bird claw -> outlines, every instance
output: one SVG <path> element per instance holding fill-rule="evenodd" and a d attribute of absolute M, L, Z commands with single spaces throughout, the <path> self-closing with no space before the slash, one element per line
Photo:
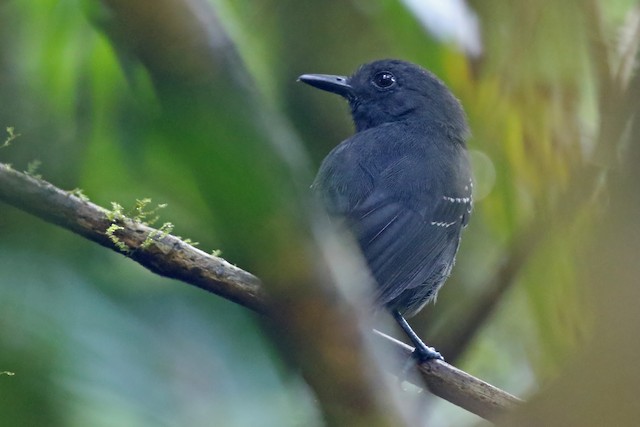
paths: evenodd
<path fill-rule="evenodd" d="M 424 345 L 425 346 L 419 346 L 414 349 L 412 356 L 418 363 L 426 362 L 426 361 L 435 359 L 439 360 L 444 361 L 444 359 L 442 355 L 432 347 Z"/>
<path fill-rule="evenodd" d="M 432 347 L 424 345 L 422 346 L 417 346 L 413 351 L 410 358 L 408 358 L 401 371 L 399 377 L 400 382 L 408 379 L 410 370 L 416 366 L 415 364 L 421 364 L 430 360 L 438 360 L 445 361 L 442 355 Z"/>

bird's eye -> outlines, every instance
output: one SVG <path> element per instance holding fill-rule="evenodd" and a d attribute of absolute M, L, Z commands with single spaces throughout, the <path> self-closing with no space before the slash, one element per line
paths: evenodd
<path fill-rule="evenodd" d="M 386 71 L 382 71 L 375 74 L 372 81 L 375 86 L 381 89 L 386 89 L 392 86 L 396 83 L 396 79 L 394 75 L 390 72 Z"/>

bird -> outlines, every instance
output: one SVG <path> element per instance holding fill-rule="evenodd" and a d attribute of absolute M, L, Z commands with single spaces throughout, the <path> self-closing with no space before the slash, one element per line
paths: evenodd
<path fill-rule="evenodd" d="M 311 188 L 330 217 L 345 225 L 355 238 L 375 282 L 373 300 L 374 307 L 388 309 L 415 347 L 413 354 L 420 362 L 432 359 L 444 359 L 434 348 L 427 346 L 413 330 L 406 319 L 415 315 L 428 303 L 435 300 L 439 290 L 450 275 L 460 243 L 462 229 L 467 226 L 473 207 L 473 179 L 466 144 L 470 134 L 465 113 L 459 101 L 438 77 L 418 65 L 398 59 L 384 59 L 362 65 L 350 76 L 319 74 L 302 74 L 298 80 L 316 88 L 339 95 L 348 101 L 356 132 L 335 147 L 322 162 Z"/>

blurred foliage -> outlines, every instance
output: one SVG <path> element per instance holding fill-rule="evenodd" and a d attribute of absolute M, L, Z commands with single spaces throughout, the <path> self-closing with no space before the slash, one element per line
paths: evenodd
<path fill-rule="evenodd" d="M 437 305 L 420 314 L 426 341 L 436 344 L 447 339 L 447 329 L 460 320 L 509 256 L 510 243 L 537 219 L 545 218 L 523 267 L 496 300 L 464 354 L 462 367 L 510 392 L 527 395 L 557 376 L 589 333 L 592 322 L 578 277 L 581 249 L 591 243 L 594 214 L 587 205 L 569 211 L 557 209 L 594 150 L 599 114 L 597 56 L 593 50 L 594 31 L 587 3 L 596 5 L 612 55 L 635 1 L 468 1 L 480 24 L 483 50 L 480 56 L 469 55 L 450 41 L 435 38 L 400 0 L 307 2 L 282 0 L 192 2 L 202 9 L 214 11 L 221 26 L 211 29 L 211 43 L 222 43 L 240 59 L 232 70 L 275 115 L 265 115 L 271 134 L 261 133 L 260 115 L 249 113 L 235 82 L 213 64 L 208 78 L 219 102 L 209 106 L 208 122 L 179 126 L 165 113 L 168 103 L 185 118 L 199 99 L 175 99 L 163 87 L 177 82 L 147 73 L 152 53 L 142 59 L 134 54 L 132 35 L 114 26 L 109 9 L 96 0 L 9 0 L 0 4 L 0 128 L 13 127 L 20 136 L 0 152 L 0 160 L 24 171 L 33 159 L 41 160 L 40 175 L 62 188 L 81 188 L 95 202 L 107 207 L 112 200 L 129 207 L 144 196 L 168 205 L 161 218 L 176 225 L 175 233 L 200 242 L 204 250 L 220 249 L 229 261 L 249 270 L 271 261 L 255 229 L 278 226 L 279 217 L 263 210 L 275 196 L 243 185 L 256 177 L 275 182 L 285 179 L 264 148 L 274 137 L 300 134 L 314 166 L 351 130 L 347 108 L 334 98 L 295 84 L 296 76 L 307 72 L 349 74 L 362 62 L 384 57 L 398 57 L 419 63 L 443 78 L 465 106 L 474 136 L 469 144 L 476 169 L 478 199 L 474 218 L 464 237 L 457 266 Z M 0 205 L 0 371 L 14 371 L 16 376 L 0 376 L 0 412 L 5 425 L 230 425 L 320 425 L 312 395 L 298 378 L 285 370 L 249 313 L 231 303 L 152 275 L 123 258 L 4 205 Z M 430 425 L 463 425 L 476 419 L 449 404 L 439 403 L 429 410 Z M 158 28 L 158 49 L 171 48 L 164 43 L 171 29 Z M 616 153 L 615 140 L 604 149 Z M 290 155 L 305 162 L 302 152 Z M 283 243 L 296 237 L 283 235 Z"/>

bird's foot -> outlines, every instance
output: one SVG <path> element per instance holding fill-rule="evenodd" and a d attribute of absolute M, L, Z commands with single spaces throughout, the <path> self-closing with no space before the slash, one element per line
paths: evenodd
<path fill-rule="evenodd" d="M 416 346 L 412 354 L 412 358 L 416 360 L 419 363 L 421 363 L 429 360 L 436 359 L 444 361 L 444 359 L 442 355 L 432 347 L 430 347 L 422 343 L 422 345 Z"/>
<path fill-rule="evenodd" d="M 409 373 L 411 369 L 416 367 L 416 363 L 419 365 L 430 360 L 438 360 L 445 361 L 442 355 L 432 347 L 426 346 L 423 342 L 422 345 L 416 347 L 412 353 L 410 358 L 408 358 L 403 367 L 400 373 L 399 378 L 400 382 L 404 381 L 409 377 Z"/>
<path fill-rule="evenodd" d="M 427 346 L 413 330 L 406 320 L 398 310 L 393 310 L 392 314 L 394 318 L 410 339 L 414 346 L 414 350 L 411 358 L 419 363 L 434 359 L 445 361 L 441 354 L 432 347 Z"/>

